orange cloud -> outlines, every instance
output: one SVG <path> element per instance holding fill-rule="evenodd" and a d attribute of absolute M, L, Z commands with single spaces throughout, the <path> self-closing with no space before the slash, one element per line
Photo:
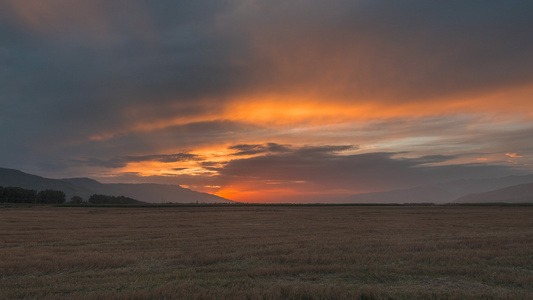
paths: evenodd
<path fill-rule="evenodd" d="M 533 95 L 533 86 L 505 89 L 488 93 L 467 93 L 421 101 L 404 101 L 398 102 L 386 100 L 360 99 L 349 99 L 343 98 L 333 99 L 318 93 L 297 95 L 283 94 L 267 96 L 250 96 L 229 102 L 225 107 L 225 111 L 221 113 L 220 118 L 253 123 L 267 126 L 304 124 L 309 125 L 327 125 L 348 122 L 359 122 L 379 119 L 402 118 L 413 118 L 442 115 L 450 115 L 468 113 L 477 114 L 481 113 L 495 115 L 504 113 L 515 119 L 518 114 L 528 118 L 533 117 L 533 104 L 530 100 Z M 513 98 L 513 105 L 509 105 L 507 98 Z"/>
<path fill-rule="evenodd" d="M 516 153 L 506 153 L 506 155 L 512 158 L 522 158 L 523 156 Z"/>
<path fill-rule="evenodd" d="M 129 161 L 124 161 L 124 167 L 116 167 L 114 172 L 118 174 L 125 173 L 134 173 L 141 177 L 158 176 L 178 176 L 182 175 L 208 177 L 218 175 L 218 172 L 207 168 L 202 165 L 202 162 L 209 162 L 210 166 L 221 167 L 233 158 L 231 155 L 233 151 L 224 146 L 220 147 L 201 148 L 188 152 L 187 155 L 194 156 L 194 159 L 172 160 L 168 161 L 151 159 L 149 157 L 145 159 L 140 159 Z M 212 189 L 214 186 L 203 186 Z"/>
<path fill-rule="evenodd" d="M 174 118 L 163 118 L 141 121 L 119 131 L 101 135 L 95 135 L 91 139 L 100 139 L 130 132 L 142 132 L 165 129 L 172 126 L 183 125 L 194 122 L 225 120 L 247 123 L 263 126 L 306 126 L 331 125 L 352 122 L 360 122 L 383 119 L 402 118 L 417 118 L 431 116 L 463 114 L 484 114 L 506 116 L 515 120 L 520 116 L 527 118 L 533 117 L 533 104 L 530 100 L 533 95 L 533 86 L 527 87 L 506 89 L 485 94 L 468 93 L 424 101 L 405 101 L 399 102 L 381 101 L 369 99 L 338 99 L 324 98 L 319 94 L 310 94 L 294 95 L 290 93 L 286 94 L 260 95 L 253 94 L 243 97 L 239 97 L 217 104 L 219 110 L 206 110 L 195 115 L 181 116 Z M 129 110 L 130 119 L 135 120 L 140 118 L 145 110 Z M 513 98 L 513 105 L 508 105 L 507 98 Z M 168 108 L 172 111 L 177 108 Z"/>

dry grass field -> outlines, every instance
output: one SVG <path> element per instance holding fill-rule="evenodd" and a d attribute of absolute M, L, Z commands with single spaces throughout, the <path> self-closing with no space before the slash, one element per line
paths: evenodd
<path fill-rule="evenodd" d="M 416 299 L 533 299 L 533 207 L 378 207 L 342 206 L 307 207 L 275 206 L 236 206 L 232 207 L 182 207 L 140 208 L 58 207 L 0 208 L 0 299 Z"/>

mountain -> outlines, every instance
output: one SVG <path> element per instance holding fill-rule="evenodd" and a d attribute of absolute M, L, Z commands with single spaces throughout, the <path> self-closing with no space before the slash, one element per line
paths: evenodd
<path fill-rule="evenodd" d="M 60 190 L 66 194 L 68 200 L 73 196 L 79 196 L 86 200 L 93 194 L 100 194 L 114 196 L 124 196 L 148 203 L 211 203 L 228 203 L 233 201 L 213 195 L 199 192 L 184 188 L 177 185 L 151 184 L 104 184 L 92 179 L 88 178 L 50 179 L 35 175 L 28 174 L 17 170 L 11 169 L 0 168 L 0 186 L 10 186 L 36 190 L 38 191 L 47 189 Z"/>
<path fill-rule="evenodd" d="M 493 203 L 497 202 L 502 203 L 533 203 L 533 183 L 529 183 L 525 184 L 516 185 L 483 193 L 472 194 L 458 198 L 453 202 L 457 203 Z"/>
<path fill-rule="evenodd" d="M 407 189 L 401 189 L 389 191 L 358 194 L 341 199 L 337 202 L 350 203 L 442 203 L 454 202 L 458 198 L 471 194 L 478 193 L 482 193 L 515 185 L 529 183 L 533 183 L 533 174 L 529 175 L 517 176 L 509 176 L 500 178 L 478 179 L 458 180 L 440 184 L 425 185 Z"/>
<path fill-rule="evenodd" d="M 0 168 L 0 186 L 9 187 L 7 186 L 15 187 L 19 187 L 38 191 L 47 189 L 60 190 L 66 194 L 68 199 L 75 195 L 80 196 L 86 200 L 87 200 L 90 195 L 94 194 L 92 190 L 88 189 L 83 186 L 74 185 L 70 183 L 55 179 L 50 179 L 25 173 L 17 170 Z"/>
<path fill-rule="evenodd" d="M 444 203 L 450 200 L 457 199 L 451 193 L 440 187 L 435 185 L 426 185 L 407 189 L 403 189 L 381 192 L 377 192 L 358 194 L 343 199 L 339 202 L 348 203 Z"/>

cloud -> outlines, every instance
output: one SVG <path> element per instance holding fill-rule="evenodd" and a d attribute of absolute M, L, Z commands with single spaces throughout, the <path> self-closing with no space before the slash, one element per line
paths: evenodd
<path fill-rule="evenodd" d="M 251 155 L 268 153 L 277 152 L 287 152 L 291 151 L 290 146 L 286 145 L 282 145 L 275 143 L 268 143 L 266 144 L 242 144 L 234 145 L 227 148 L 230 150 L 235 150 L 236 152 L 232 154 L 236 156 L 245 155 Z"/>
<path fill-rule="evenodd" d="M 128 163 L 137 162 L 143 162 L 152 161 L 165 163 L 180 162 L 194 160 L 198 160 L 199 158 L 196 154 L 182 153 L 176 153 L 178 154 L 154 155 L 128 156 L 114 157 L 108 160 L 103 160 L 92 158 L 79 160 L 75 160 L 74 163 L 76 163 L 91 166 L 98 166 L 108 168 L 120 168 L 125 167 Z"/>
<path fill-rule="evenodd" d="M 523 1 L 490 1 L 482 5 L 466 4 L 462 1 L 353 1 L 335 0 L 330 2 L 312 1 L 303 5 L 298 1 L 237 1 L 225 2 L 203 0 L 188 4 L 160 1 L 156 3 L 144 1 L 67 1 L 3 2 L 2 30 L 5 73 L 0 97 L 11 102 L 4 116 L 20 131 L 33 131 L 30 124 L 15 122 L 26 115 L 48 126 L 34 130 L 33 137 L 60 133 L 63 139 L 82 135 L 91 136 L 105 130 L 130 130 L 140 123 L 151 123 L 155 120 L 168 120 L 168 127 L 179 120 L 195 117 L 197 122 L 224 118 L 241 102 L 257 104 L 266 94 L 282 102 L 277 117 L 289 119 L 302 112 L 301 103 L 317 102 L 310 110 L 307 122 L 328 112 L 326 103 L 333 103 L 330 122 L 347 111 L 342 119 L 383 116 L 390 114 L 410 115 L 462 110 L 503 109 L 502 101 L 472 98 L 497 90 L 505 95 L 518 86 L 532 86 L 533 45 L 524 29 L 532 26 L 528 13 L 532 5 Z M 505 108 L 515 112 L 524 112 L 523 106 L 530 107 L 527 96 L 517 95 L 506 101 Z M 368 105 L 373 108 L 357 116 L 355 112 Z M 449 97 L 470 92 L 460 100 Z"/>
<path fill-rule="evenodd" d="M 424 164 L 428 164 L 446 162 L 457 158 L 456 156 L 448 155 L 427 155 L 425 156 L 424 156 L 417 158 L 417 162 L 422 165 Z"/>
<path fill-rule="evenodd" d="M 222 97 L 247 81 L 238 65 L 232 62 L 234 44 L 214 34 L 214 19 L 217 11 L 225 8 L 214 1 L 197 1 L 193 4 L 177 4 L 170 1 L 162 1 L 155 4 L 144 1 L 118 1 L 111 4 L 107 1 L 46 1 L 29 1 L 22 4 L 18 1 L 4 1 L 0 20 L 3 51 L 9 54 L 2 61 L 6 80 L 1 83 L 0 97 L 2 102 L 9 101 L 7 109 L 3 109 L 2 117 L 7 118 L 14 130 L 26 133 L 32 138 L 44 135 L 62 140 L 92 135 L 105 130 L 122 131 L 139 122 L 148 122 L 165 118 L 174 119 L 202 114 L 216 108 L 216 102 L 205 103 L 204 98 Z M 16 119 L 27 119 L 28 114 L 35 122 L 48 124 L 37 128 L 32 122 L 17 122 Z M 104 45 L 99 45 L 99 39 L 104 39 Z"/>
<path fill-rule="evenodd" d="M 512 158 L 523 158 L 523 156 L 516 153 L 508 153 L 504 154 Z"/>
<path fill-rule="evenodd" d="M 308 146 L 294 147 L 293 145 L 285 144 L 283 145 L 275 143 L 266 143 L 264 144 L 241 144 L 230 146 L 229 145 L 228 149 L 237 151 L 237 152 L 230 154 L 235 156 L 248 155 L 263 154 L 290 153 L 294 154 L 313 155 L 317 155 L 334 153 L 341 152 L 349 150 L 356 150 L 358 146 L 350 145 L 332 145 L 312 146 Z"/>
<path fill-rule="evenodd" d="M 323 155 L 333 155 L 339 152 L 350 150 L 356 150 L 358 146 L 352 145 L 324 145 L 322 146 L 305 146 L 301 147 L 294 151 L 294 155 L 312 156 Z"/>
<path fill-rule="evenodd" d="M 413 99 L 417 102 L 470 91 L 479 93 L 517 85 L 530 84 L 533 77 L 531 70 L 531 52 L 533 44 L 527 37 L 527 28 L 533 24 L 527 13 L 533 5 L 522 1 L 494 1 L 476 4 L 459 1 L 348 1 L 339 0 L 326 2 L 316 1 L 303 6 L 299 1 L 268 2 L 254 1 L 245 8 L 235 10 L 228 18 L 227 22 L 239 22 L 246 36 L 251 37 L 259 77 L 266 83 L 263 88 L 279 92 L 311 95 L 315 92 L 323 97 L 342 99 L 346 101 L 384 101 L 397 104 Z"/>

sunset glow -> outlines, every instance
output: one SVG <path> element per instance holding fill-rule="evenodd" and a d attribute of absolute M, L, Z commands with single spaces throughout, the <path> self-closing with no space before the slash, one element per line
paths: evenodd
<path fill-rule="evenodd" d="M 172 184 L 242 202 L 303 202 L 342 201 L 351 195 L 415 187 L 461 179 L 494 178 L 533 172 L 533 46 L 528 28 L 533 28 L 530 3 L 515 1 L 495 1 L 486 3 L 398 1 L 335 1 L 306 3 L 299 1 L 196 1 L 188 3 L 132 1 L 5 1 L 0 2 L 0 128 L 4 142 L 0 165 L 54 178 L 89 177 L 104 182 L 159 183 Z"/>

